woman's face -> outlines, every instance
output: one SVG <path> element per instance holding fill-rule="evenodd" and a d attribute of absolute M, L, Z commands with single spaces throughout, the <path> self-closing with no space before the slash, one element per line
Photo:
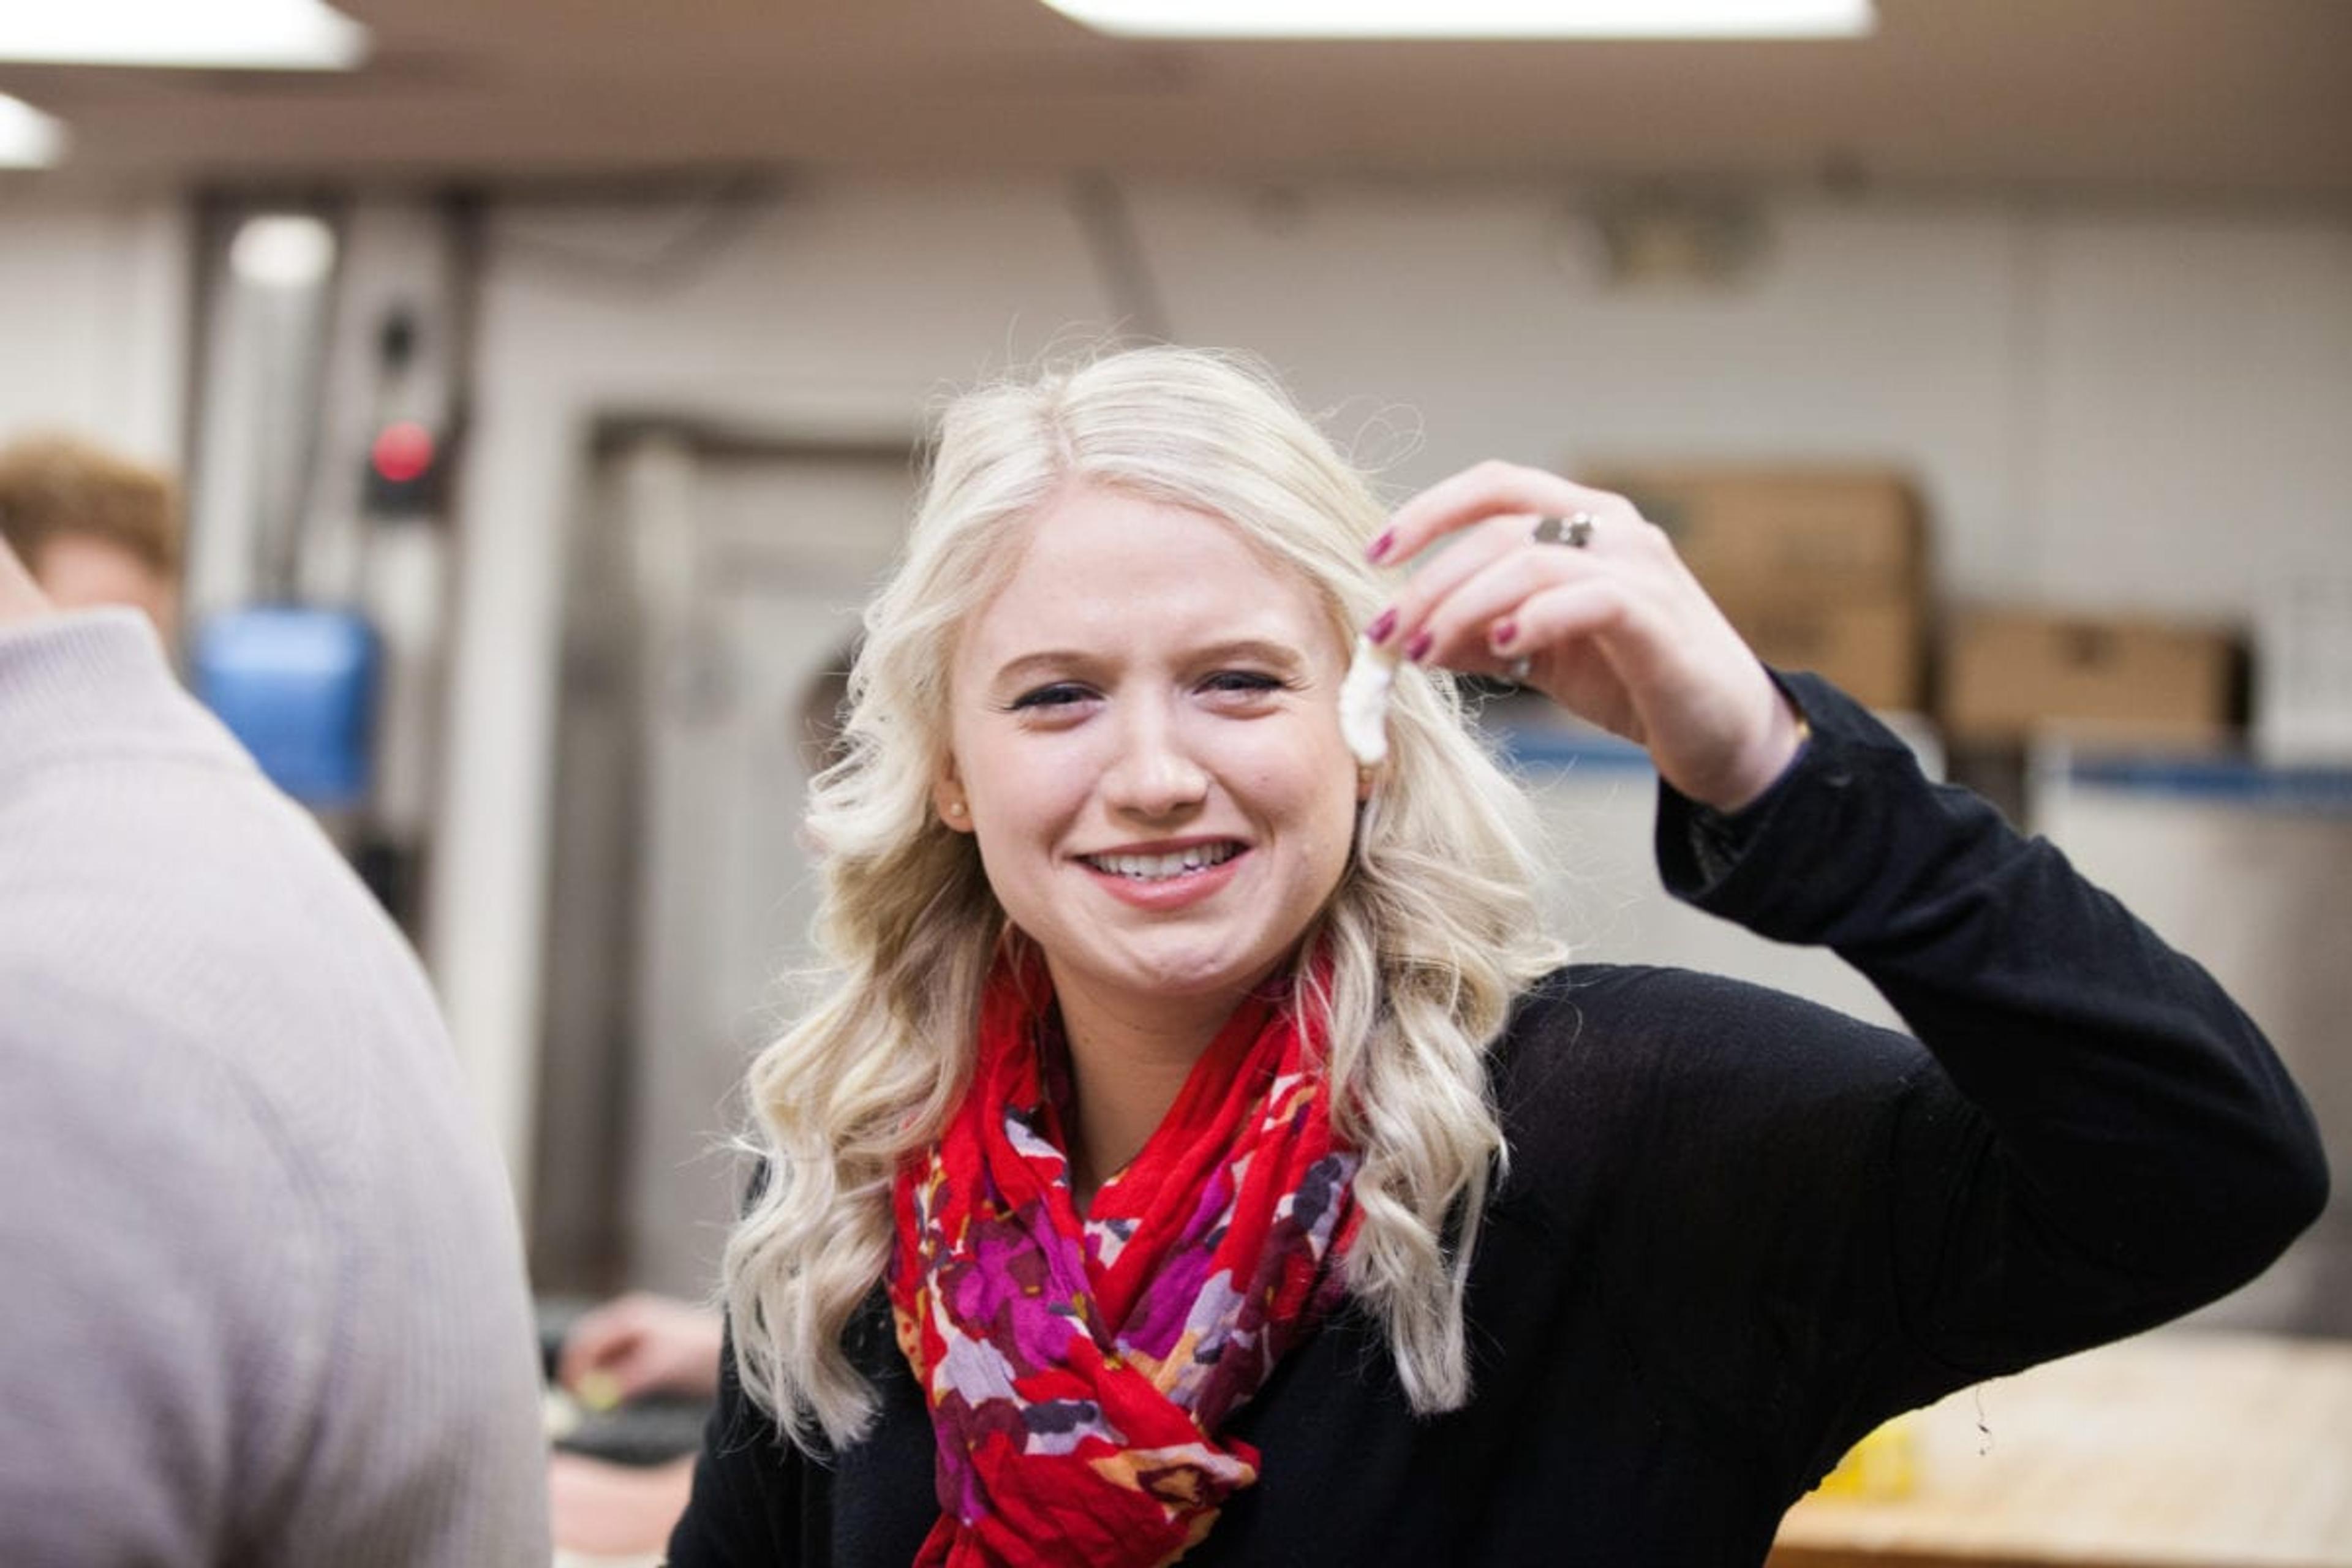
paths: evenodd
<path fill-rule="evenodd" d="M 1335 887 L 1348 859 L 1360 785 L 1336 718 L 1345 652 L 1305 583 L 1255 556 L 1234 530 L 1212 516 L 1100 488 L 1072 488 L 1034 521 L 1013 580 L 964 629 L 951 668 L 950 768 L 934 794 L 944 822 L 974 832 L 991 886 L 1013 920 L 1041 945 L 1058 990 L 1122 1012 L 1156 1002 L 1237 996 L 1276 968 Z"/>

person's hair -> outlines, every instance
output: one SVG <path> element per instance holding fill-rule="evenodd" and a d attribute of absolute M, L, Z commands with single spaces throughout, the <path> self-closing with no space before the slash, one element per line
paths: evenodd
<path fill-rule="evenodd" d="M 183 539 L 178 489 L 163 471 L 129 460 L 92 443 L 67 435 L 43 435 L 23 438 L 0 451 L 0 533 L 29 568 L 38 573 L 40 553 L 52 540 L 67 537 L 92 537 L 121 548 L 163 582 L 175 582 L 181 566 Z"/>
<path fill-rule="evenodd" d="M 1023 556 L 1025 524 L 1071 485 L 1100 486 L 1223 519 L 1276 571 L 1293 572 L 1317 594 L 1341 648 L 1392 591 L 1364 561 L 1364 546 L 1384 520 L 1371 489 L 1261 370 L 1227 355 L 1154 346 L 968 393 L 946 410 L 912 529 L 891 577 L 865 613 L 866 638 L 850 677 L 843 758 L 814 781 L 806 826 L 820 859 L 824 990 L 811 1010 L 757 1056 L 746 1083 L 752 1147 L 767 1176 L 726 1247 L 725 1286 L 742 1387 L 803 1447 L 850 1442 L 868 1428 L 876 1401 L 844 1349 L 844 1331 L 885 1271 L 893 1246 L 892 1184 L 903 1161 L 938 1136 L 970 1082 L 981 991 L 1009 928 L 971 839 L 936 819 L 930 792 L 946 759 L 951 662 L 960 633 L 1003 586 Z M 1388 720 L 1390 748 L 1340 882 L 1306 938 L 1330 954 L 1328 995 L 1309 994 L 1311 965 L 1297 965 L 1299 1005 L 1327 1008 L 1334 1131 L 1361 1152 L 1354 1194 L 1362 1221 L 1344 1263 L 1347 1289 L 1382 1323 L 1410 1401 L 1421 1412 L 1458 1407 L 1470 1393 L 1461 1300 L 1488 1184 L 1506 1155 L 1485 1059 L 1516 995 L 1564 955 L 1542 932 L 1533 889 L 1540 835 L 1530 804 L 1471 734 L 1452 680 L 1409 665 L 1399 671 Z"/>

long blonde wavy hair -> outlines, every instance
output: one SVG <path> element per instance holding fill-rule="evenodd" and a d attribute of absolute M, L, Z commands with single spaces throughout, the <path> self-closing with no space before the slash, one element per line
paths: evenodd
<path fill-rule="evenodd" d="M 1391 593 L 1363 559 L 1384 517 L 1371 489 L 1261 370 L 1229 355 L 1153 346 L 976 390 L 948 406 L 911 531 L 892 575 L 865 613 L 866 638 L 850 677 L 843 757 L 813 783 L 807 826 L 820 861 L 824 988 L 810 1010 L 756 1058 L 747 1083 L 751 1135 L 768 1176 L 725 1250 L 725 1289 L 742 1387 L 803 1447 L 852 1443 L 870 1426 L 876 1400 L 842 1343 L 846 1325 L 882 1277 L 893 1247 L 892 1182 L 902 1161 L 937 1137 L 970 1081 L 980 993 L 1007 925 L 971 837 L 948 830 L 932 813 L 931 788 L 946 760 L 950 668 L 961 629 L 999 592 L 1021 557 L 1025 522 L 1070 484 L 1100 485 L 1225 519 L 1268 563 L 1311 585 L 1343 647 Z M 1529 804 L 1472 736 L 1451 679 L 1406 666 L 1396 681 L 1389 720 L 1390 746 L 1346 870 L 1307 934 L 1331 953 L 1328 996 L 1300 994 L 1300 1005 L 1327 1007 L 1335 1130 L 1362 1152 L 1355 1190 L 1361 1226 L 1345 1262 L 1347 1288 L 1381 1322 L 1414 1409 L 1458 1407 L 1470 1394 L 1462 1294 L 1489 1184 L 1506 1155 L 1485 1061 L 1514 996 L 1563 956 L 1542 933 L 1532 887 L 1539 837 Z"/>

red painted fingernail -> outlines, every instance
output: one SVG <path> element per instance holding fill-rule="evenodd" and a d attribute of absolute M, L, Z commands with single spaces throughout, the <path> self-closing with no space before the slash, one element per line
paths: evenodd
<path fill-rule="evenodd" d="M 1403 658 L 1409 662 L 1418 663 L 1429 653 L 1433 645 L 1433 636 L 1430 631 L 1424 630 L 1416 634 L 1406 646 L 1403 651 Z"/>
<path fill-rule="evenodd" d="M 1398 612 L 1393 606 L 1384 610 L 1366 627 L 1364 635 L 1369 641 L 1375 645 L 1385 643 L 1395 628 L 1398 618 Z"/>
<path fill-rule="evenodd" d="M 1517 639 L 1519 630 L 1515 620 L 1506 619 L 1496 624 L 1491 634 L 1492 645 L 1498 649 L 1507 647 Z"/>
<path fill-rule="evenodd" d="M 1384 531 L 1373 539 L 1368 546 L 1366 552 L 1369 561 L 1375 563 L 1381 561 L 1394 544 L 1394 530 Z"/>

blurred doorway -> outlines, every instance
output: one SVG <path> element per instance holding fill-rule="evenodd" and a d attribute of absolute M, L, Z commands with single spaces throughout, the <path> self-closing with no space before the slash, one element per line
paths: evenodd
<path fill-rule="evenodd" d="M 910 447 L 767 438 L 683 422 L 627 420 L 601 430 L 566 588 L 563 667 L 530 1241 L 534 1279 L 542 1291 L 599 1293 L 633 1284 L 694 1298 L 709 1290 L 746 1171 L 725 1147 L 740 1119 L 734 1094 L 751 1054 L 772 1033 L 794 971 L 807 963 L 815 890 L 798 834 L 805 790 L 829 743 L 863 601 L 892 556 L 910 511 L 914 482 Z"/>

